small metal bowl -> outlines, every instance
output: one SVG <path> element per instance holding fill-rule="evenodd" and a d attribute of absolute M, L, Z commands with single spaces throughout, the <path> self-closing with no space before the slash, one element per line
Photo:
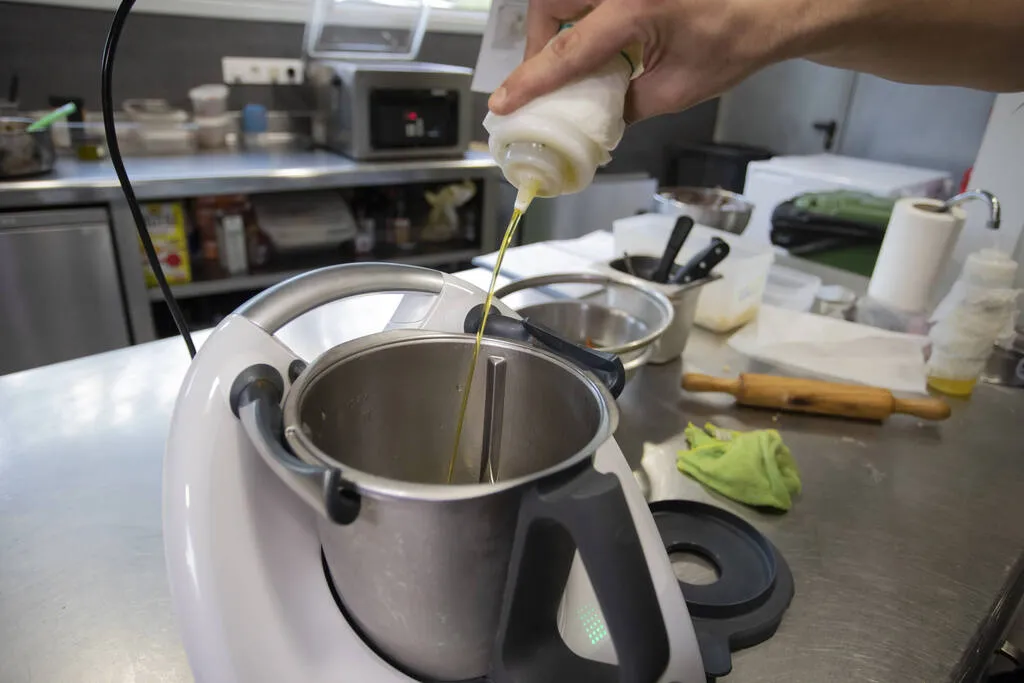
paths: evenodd
<path fill-rule="evenodd" d="M 750 219 L 754 206 L 746 197 L 729 191 L 713 188 L 687 187 L 665 188 L 654 196 L 655 211 L 661 214 L 686 215 L 692 218 L 698 224 L 736 234 L 742 234 Z"/>
<path fill-rule="evenodd" d="M 601 289 L 577 299 L 564 298 L 538 302 L 518 307 L 517 312 L 522 316 L 551 329 L 568 340 L 618 355 L 623 362 L 627 381 L 652 357 L 655 344 L 672 324 L 674 313 L 673 306 L 663 294 L 604 275 L 575 273 L 577 274 L 556 274 L 525 279 L 510 284 L 496 291 L 495 296 L 501 298 L 523 290 L 568 284 L 599 285 Z"/>

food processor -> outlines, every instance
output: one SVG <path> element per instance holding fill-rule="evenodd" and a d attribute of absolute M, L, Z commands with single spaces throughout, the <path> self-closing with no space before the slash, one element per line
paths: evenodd
<path fill-rule="evenodd" d="M 566 347 L 524 322 L 534 340 L 493 335 L 488 321 L 452 483 L 446 483 L 459 392 L 472 352 L 471 313 L 484 300 L 485 292 L 453 276 L 409 265 L 366 263 L 329 267 L 298 276 L 258 295 L 222 321 L 197 352 L 176 402 L 164 465 L 164 540 L 173 605 L 196 681 L 253 682 L 576 681 L 695 683 L 706 679 L 694 629 L 658 527 L 613 435 L 616 423 L 615 382 L 603 382 Z M 321 338 L 323 320 L 344 329 L 344 299 L 382 293 L 362 300 L 384 329 L 336 343 Z M 496 330 L 519 316 L 496 300 Z M 310 311 L 327 314 L 304 326 Z"/>

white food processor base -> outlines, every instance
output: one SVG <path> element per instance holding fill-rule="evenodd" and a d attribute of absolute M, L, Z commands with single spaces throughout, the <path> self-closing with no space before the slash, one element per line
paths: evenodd
<path fill-rule="evenodd" d="M 354 631 L 335 603 L 323 570 L 314 512 L 274 475 L 253 448 L 229 406 L 228 393 L 235 377 L 250 365 L 266 362 L 287 378 L 289 365 L 301 355 L 308 359 L 339 343 L 392 325 L 459 332 L 465 311 L 484 297 L 477 288 L 446 277 L 451 286 L 439 296 L 383 294 L 357 297 L 327 304 L 285 326 L 275 338 L 243 316 L 231 314 L 204 343 L 188 371 L 174 411 L 164 466 L 164 542 L 173 602 L 192 671 L 198 683 L 250 683 L 371 681 L 375 683 L 410 683 L 414 681 L 381 660 Z M 664 683 L 697 683 L 705 680 L 701 658 L 683 598 L 648 507 L 616 443 L 610 440 L 596 453 L 595 468 L 619 476 L 639 532 L 669 634 L 670 663 L 660 680 Z M 593 637 L 595 623 L 602 623 L 593 590 L 577 555 L 559 614 L 559 625 L 568 646 L 579 655 L 612 664 L 616 659 L 610 637 Z"/>

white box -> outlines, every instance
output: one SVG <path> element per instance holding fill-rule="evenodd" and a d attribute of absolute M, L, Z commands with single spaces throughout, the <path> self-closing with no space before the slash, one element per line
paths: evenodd
<path fill-rule="evenodd" d="M 730 245 L 730 255 L 713 270 L 723 278 L 704 287 L 698 302 L 695 324 L 715 332 L 726 332 L 738 328 L 755 317 L 764 293 L 769 271 L 774 260 L 774 253 L 772 247 L 753 242 L 743 237 L 697 224 L 691 232 L 675 262 L 683 265 L 694 255 L 709 244 L 712 237 L 719 237 Z M 613 234 L 615 242 L 615 259 L 625 252 L 633 256 L 645 255 L 659 257 L 662 253 L 678 217 L 658 214 L 644 214 L 613 221 Z"/>
<path fill-rule="evenodd" d="M 806 192 L 841 190 L 863 191 L 881 197 L 927 197 L 943 199 L 949 196 L 953 188 L 953 180 L 948 172 L 924 169 L 828 154 L 801 156 L 780 156 L 762 161 L 753 161 L 748 164 L 743 195 L 755 205 L 750 220 L 742 235 L 756 243 L 770 244 L 771 216 L 778 205 Z"/>

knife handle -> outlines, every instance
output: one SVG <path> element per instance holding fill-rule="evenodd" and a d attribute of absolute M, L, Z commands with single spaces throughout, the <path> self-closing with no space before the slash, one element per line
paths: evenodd
<path fill-rule="evenodd" d="M 718 264 L 727 257 L 730 252 L 730 248 L 727 242 L 715 236 L 707 247 L 690 259 L 687 263 L 673 278 L 672 284 L 687 284 L 707 277 Z"/>

